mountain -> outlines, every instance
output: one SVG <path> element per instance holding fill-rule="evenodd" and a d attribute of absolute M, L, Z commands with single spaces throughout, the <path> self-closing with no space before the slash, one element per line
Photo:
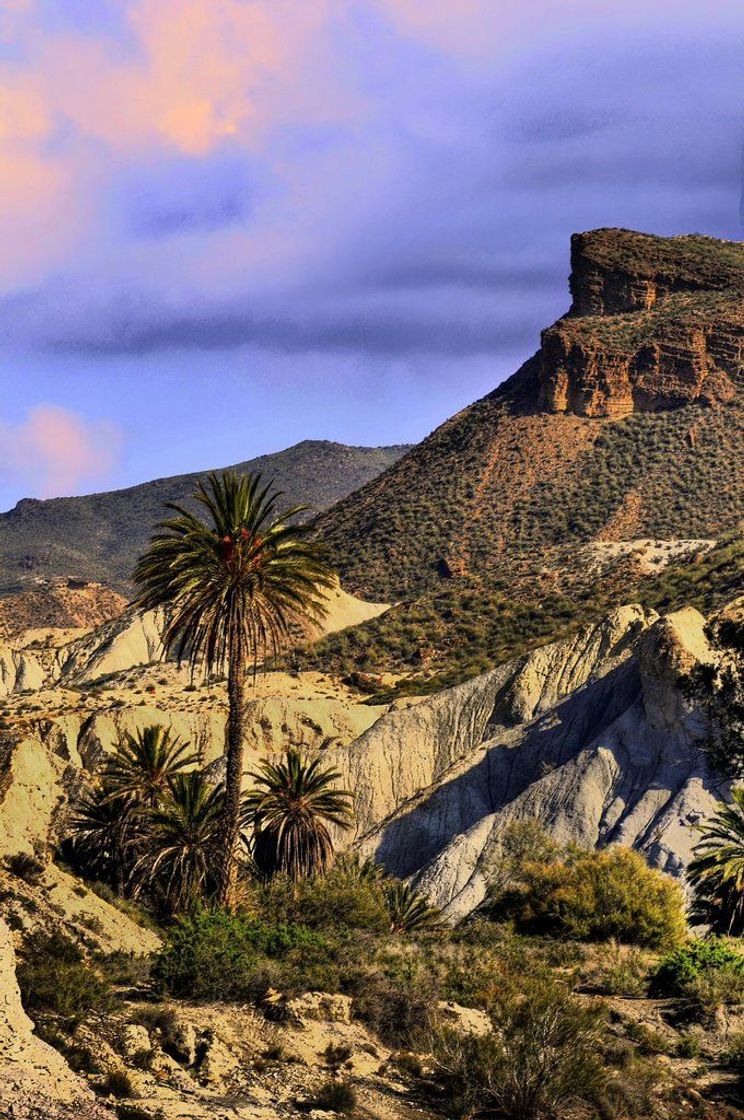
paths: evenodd
<path fill-rule="evenodd" d="M 156 480 L 125 489 L 86 496 L 43 500 L 23 499 L 13 510 L 0 515 L 0 596 L 38 586 L 38 581 L 62 577 L 103 583 L 127 595 L 131 569 L 155 522 L 163 516 L 165 501 L 187 503 L 198 480 L 206 477 L 206 471 Z M 408 450 L 405 446 L 374 448 L 352 447 L 326 441 L 304 441 L 286 450 L 239 463 L 233 468 L 239 471 L 261 471 L 285 492 L 286 505 L 303 504 L 322 510 L 375 477 Z"/>
<path fill-rule="evenodd" d="M 707 538 L 734 527 L 744 515 L 744 245 L 695 236 L 665 239 L 621 230 L 598 230 L 572 238 L 571 310 L 543 333 L 541 348 L 507 383 L 449 420 L 374 481 L 318 519 L 321 532 L 335 551 L 342 579 L 354 592 L 383 599 L 414 595 L 449 578 L 500 572 L 533 562 L 536 554 L 552 547 L 595 540 Z"/>
<path fill-rule="evenodd" d="M 705 571 L 724 563 L 728 591 L 737 591 L 744 566 L 737 538 L 744 511 L 744 245 L 697 236 L 662 238 L 621 230 L 596 230 L 572 237 L 570 312 L 543 332 L 540 349 L 515 375 L 489 395 L 455 415 L 379 477 L 317 519 L 320 532 L 332 548 L 344 585 L 356 594 L 400 603 L 386 617 L 310 651 L 313 664 L 433 674 L 431 686 L 453 682 L 587 621 L 632 594 L 644 599 L 655 580 L 656 605 L 669 605 L 662 568 L 700 562 L 719 539 L 727 537 Z M 697 581 L 689 573 L 672 577 L 676 585 Z"/>

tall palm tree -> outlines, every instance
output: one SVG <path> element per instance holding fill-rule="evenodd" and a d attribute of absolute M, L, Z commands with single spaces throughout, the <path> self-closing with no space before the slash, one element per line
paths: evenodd
<path fill-rule="evenodd" d="M 206 485 L 199 483 L 195 498 L 207 520 L 177 505 L 169 504 L 176 516 L 162 522 L 135 568 L 134 579 L 138 589 L 137 606 L 144 610 L 165 607 L 164 649 L 188 660 L 193 674 L 199 667 L 206 673 L 227 670 L 229 707 L 225 793 L 219 900 L 229 906 L 233 901 L 237 873 L 235 854 L 239 833 L 243 757 L 244 699 L 247 665 L 252 662 L 254 673 L 260 659 L 277 652 L 290 636 L 292 624 L 321 620 L 326 611 L 324 590 L 333 585 L 333 575 L 309 527 L 293 520 L 306 507 L 295 507 L 280 517 L 275 510 L 280 494 L 271 484 L 263 485 L 260 475 L 240 475 L 232 471 L 209 475 Z"/>
<path fill-rule="evenodd" d="M 333 844 L 328 825 L 334 825 L 344 830 L 350 827 L 352 819 L 352 794 L 332 786 L 341 776 L 339 771 L 322 766 L 320 758 L 308 759 L 292 748 L 279 762 L 263 761 L 251 776 L 257 787 L 245 797 L 244 822 L 252 827 L 252 852 L 258 872 L 267 877 L 282 872 L 294 881 L 326 871 L 333 860 Z"/>
<path fill-rule="evenodd" d="M 724 805 L 710 821 L 703 825 L 697 826 L 703 837 L 695 848 L 695 857 L 688 867 L 688 877 L 694 892 L 693 918 L 708 924 L 713 932 L 741 936 L 744 932 L 744 788 L 732 790 L 732 803 Z"/>
<path fill-rule="evenodd" d="M 177 774 L 198 764 L 198 756 L 187 744 L 182 742 L 166 727 L 152 725 L 139 730 L 135 734 L 125 733 L 103 769 L 103 777 L 112 798 L 125 797 L 146 808 L 154 808 L 167 786 L 169 780 Z"/>
<path fill-rule="evenodd" d="M 166 908 L 171 914 L 187 909 L 201 899 L 214 893 L 217 885 L 215 873 L 217 866 L 216 856 L 221 844 L 225 797 L 223 786 L 213 786 L 200 770 L 186 773 L 178 773 L 169 779 L 166 791 L 147 815 L 147 837 L 145 850 L 133 869 L 134 878 L 142 882 L 149 881 L 149 885 L 161 893 Z"/>

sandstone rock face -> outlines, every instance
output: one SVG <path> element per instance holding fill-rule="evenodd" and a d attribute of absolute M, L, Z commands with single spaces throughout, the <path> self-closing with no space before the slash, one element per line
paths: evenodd
<path fill-rule="evenodd" d="M 662 239 L 622 230 L 597 230 L 572 238 L 571 312 L 543 333 L 539 362 L 540 399 L 544 407 L 551 412 L 572 412 L 579 416 L 619 418 L 635 411 L 656 411 L 694 402 L 712 405 L 730 402 L 738 390 L 744 367 L 744 244 L 722 243 L 698 236 Z"/>
<path fill-rule="evenodd" d="M 8 645 L 0 644 L 0 699 L 16 691 L 40 688 L 44 679 L 44 671 L 38 660 L 28 652 L 15 649 Z"/>
<path fill-rule="evenodd" d="M 363 793 L 359 849 L 380 859 L 393 872 L 410 877 L 454 920 L 463 917 L 483 900 L 503 831 L 511 820 L 537 818 L 558 842 L 592 846 L 619 843 L 641 849 L 653 864 L 677 876 L 685 869 L 697 836 L 690 826 L 712 815 L 727 786 L 707 768 L 701 745 L 707 729 L 702 715 L 689 707 L 680 688 L 680 677 L 697 662 L 712 658 L 703 632 L 704 618 L 691 608 L 662 619 L 638 607 L 628 607 L 566 641 L 556 643 L 411 709 L 382 718 L 357 744 L 358 756 L 348 775 L 372 774 L 373 793 Z M 398 798 L 398 807 L 377 825 L 372 818 L 382 812 L 386 780 L 389 803 Z M 459 725 L 466 698 L 469 718 Z"/>
<path fill-rule="evenodd" d="M 74 641 L 60 651 L 58 675 L 81 681 L 90 681 L 107 674 L 119 672 L 136 666 L 149 664 L 161 658 L 163 654 L 161 635 L 163 621 L 162 612 L 147 612 L 143 614 L 130 610 L 121 616 Z"/>
<path fill-rule="evenodd" d="M 0 920 L 0 1117 L 35 1117 L 53 1120 L 57 1117 L 77 1115 L 82 1120 L 100 1120 L 113 1114 L 97 1105 L 92 1092 L 69 1068 L 59 1053 L 34 1035 L 33 1024 L 23 1010 L 15 972 L 15 954 L 10 932 L 4 921 Z"/>

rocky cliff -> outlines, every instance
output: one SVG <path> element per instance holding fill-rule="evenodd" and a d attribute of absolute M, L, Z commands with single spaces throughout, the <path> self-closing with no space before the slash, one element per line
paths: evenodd
<path fill-rule="evenodd" d="M 705 636 L 703 615 L 689 608 L 664 617 L 639 606 L 625 606 L 598 622 L 456 687 L 410 704 L 374 708 L 329 694 L 330 685 L 307 675 L 269 674 L 250 701 L 245 769 L 252 770 L 257 759 L 294 744 L 318 750 L 342 773 L 342 784 L 355 792 L 356 834 L 336 838 L 374 856 L 397 874 L 414 877 L 454 919 L 472 910 L 483 899 L 504 827 L 515 818 L 536 817 L 558 840 L 592 846 L 616 842 L 638 847 L 655 864 L 677 876 L 685 869 L 696 837 L 692 825 L 711 814 L 727 787 L 707 769 L 702 744 L 707 731 L 704 717 L 685 700 L 680 678 L 696 664 L 713 658 Z M 176 676 L 154 689 L 151 701 L 141 702 L 143 683 L 178 671 L 157 663 L 110 680 L 99 678 L 88 701 L 70 700 L 64 691 L 38 693 L 46 715 L 26 722 L 25 738 L 8 732 L 0 772 L 0 855 L 32 851 L 64 828 L 65 802 L 85 771 L 95 770 L 120 733 L 163 722 L 196 745 L 204 763 L 217 762 L 224 748 L 225 705 L 214 686 L 201 695 L 185 691 Z"/>
<path fill-rule="evenodd" d="M 15 953 L 10 931 L 4 921 L 0 918 L 0 1117 L 23 1120 L 113 1120 L 114 1113 L 97 1102 L 93 1092 L 69 1067 L 59 1053 L 36 1036 L 33 1023 L 24 1012 L 15 975 Z"/>
<path fill-rule="evenodd" d="M 543 333 L 539 361 L 540 402 L 549 410 L 591 417 L 621 417 L 636 411 L 657 411 L 695 402 L 711 405 L 731 402 L 742 374 L 744 337 L 744 245 L 695 236 L 663 239 L 622 230 L 599 230 L 572 237 L 571 312 Z"/>
<path fill-rule="evenodd" d="M 689 705 L 680 686 L 682 677 L 697 663 L 712 660 L 701 614 L 689 608 L 662 619 L 638 607 L 626 607 L 568 640 L 551 645 L 406 712 L 379 721 L 358 743 L 351 773 L 369 772 L 371 760 L 384 758 L 383 773 L 394 785 L 398 808 L 378 824 L 372 823 L 381 808 L 365 806 L 369 827 L 359 845 L 397 873 L 413 877 L 453 920 L 464 916 L 482 901 L 499 851 L 499 839 L 509 822 L 516 819 L 537 818 L 557 841 L 591 847 L 615 842 L 641 849 L 651 863 L 674 875 L 683 873 L 697 837 L 692 826 L 712 815 L 726 787 L 708 768 L 702 748 L 707 729 L 704 717 Z M 416 753 L 416 775 L 407 785 L 397 773 L 403 759 Z M 423 759 L 429 761 L 427 774 L 420 773 Z M 459 731 L 456 722 L 472 714 Z"/>

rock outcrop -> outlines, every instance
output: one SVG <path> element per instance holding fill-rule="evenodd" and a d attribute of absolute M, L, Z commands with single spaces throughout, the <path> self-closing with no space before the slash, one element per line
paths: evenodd
<path fill-rule="evenodd" d="M 573 236 L 571 287 L 574 302 L 568 315 L 543 332 L 539 363 L 540 396 L 545 408 L 553 412 L 572 412 L 579 416 L 619 418 L 635 411 L 658 411 L 695 402 L 712 405 L 730 402 L 737 392 L 744 368 L 744 245 L 695 236 L 663 239 L 623 230 L 599 230 Z"/>
<path fill-rule="evenodd" d="M 640 848 L 654 864 L 678 876 L 685 869 L 696 836 L 690 825 L 712 814 L 726 787 L 707 768 L 702 745 L 707 729 L 703 716 L 691 707 L 679 682 L 695 664 L 712 658 L 700 613 L 688 608 L 663 618 L 640 606 L 624 606 L 569 637 L 540 648 L 479 677 L 405 707 L 374 708 L 327 694 L 329 679 L 275 674 L 260 683 L 269 693 L 250 698 L 245 768 L 295 742 L 305 749 L 320 749 L 341 774 L 341 784 L 355 792 L 356 832 L 336 839 L 374 856 L 397 875 L 414 878 L 453 919 L 471 911 L 483 898 L 504 829 L 512 819 L 537 818 L 560 841 L 592 846 L 616 842 Z M 38 719 L 35 732 L 6 744 L 0 776 L 0 856 L 33 851 L 59 837 L 69 796 L 124 732 L 163 722 L 198 748 L 202 760 L 218 775 L 226 728 L 224 692 L 186 692 L 174 666 L 170 666 L 157 701 L 139 703 L 117 682 L 99 685 L 83 707 Z M 134 693 L 142 693 L 141 682 L 166 671 L 160 663 L 136 673 Z"/>
<path fill-rule="evenodd" d="M 662 619 L 638 607 L 627 607 L 569 640 L 552 644 L 498 670 L 402 712 L 383 717 L 349 752 L 340 752 L 349 781 L 363 782 L 358 846 L 397 874 L 411 876 L 453 920 L 464 916 L 483 900 L 504 828 L 514 819 L 537 818 L 559 842 L 591 846 L 619 843 L 639 848 L 655 865 L 677 876 L 685 869 L 696 838 L 691 826 L 712 814 L 726 787 L 708 768 L 701 745 L 707 731 L 704 718 L 689 706 L 679 682 L 695 663 L 712 658 L 703 630 L 704 618 L 691 608 Z M 397 800 L 397 808 L 376 825 L 373 819 Z"/>
<path fill-rule="evenodd" d="M 0 699 L 14 692 L 37 689 L 42 686 L 45 675 L 44 671 L 38 659 L 32 654 L 26 651 L 16 649 L 11 646 L 0 643 Z"/>
<path fill-rule="evenodd" d="M 58 1052 L 35 1035 L 33 1024 L 23 1010 L 15 972 L 15 953 L 10 931 L 4 921 L 0 918 L 0 1119 L 34 1120 L 111 1120 L 114 1114 L 97 1103 L 93 1093 L 81 1078 L 75 1075 Z"/>

